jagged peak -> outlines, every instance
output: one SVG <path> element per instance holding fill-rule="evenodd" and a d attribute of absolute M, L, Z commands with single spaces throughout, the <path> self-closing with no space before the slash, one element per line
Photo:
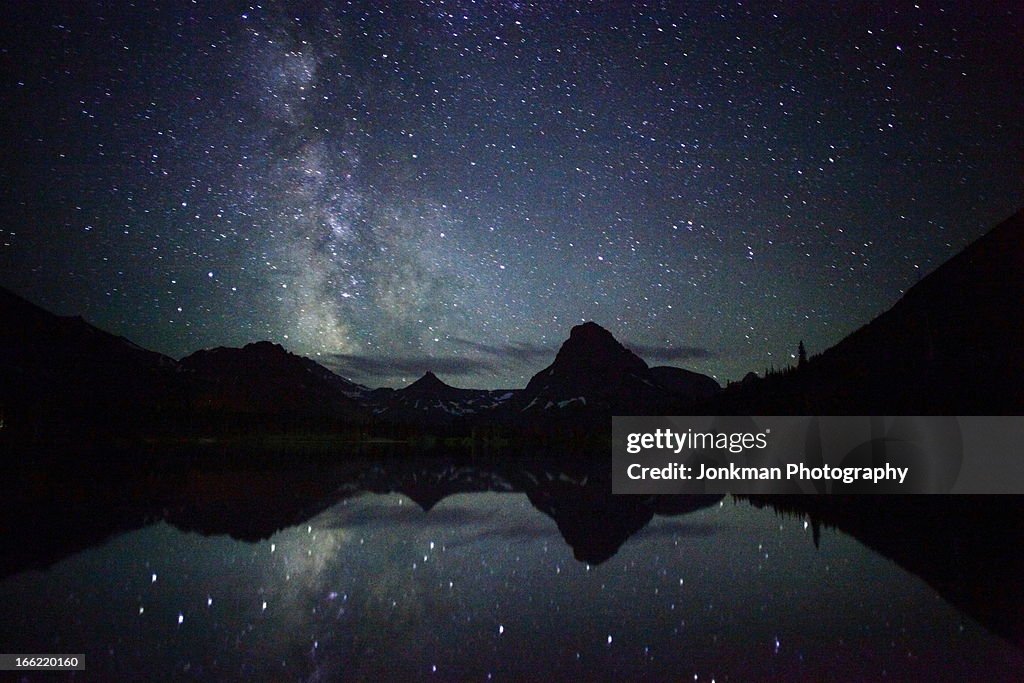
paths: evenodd
<path fill-rule="evenodd" d="M 422 377 L 406 387 L 406 390 L 413 390 L 420 391 L 452 388 L 441 380 L 431 371 L 427 371 Z"/>

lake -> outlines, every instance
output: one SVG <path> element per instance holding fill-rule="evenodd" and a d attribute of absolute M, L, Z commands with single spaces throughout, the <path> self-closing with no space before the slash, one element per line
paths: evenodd
<path fill-rule="evenodd" d="M 952 585 L 943 570 L 920 569 L 946 560 L 891 559 L 810 513 L 728 497 L 613 498 L 579 472 L 539 465 L 510 470 L 432 462 L 369 464 L 340 472 L 317 471 L 313 491 L 286 477 L 263 473 L 179 472 L 162 484 L 180 493 L 172 499 L 117 479 L 117 504 L 91 490 L 58 502 L 52 515 L 28 511 L 6 533 L 8 544 L 63 529 L 68 543 L 43 545 L 8 566 L 0 586 L 0 652 L 86 653 L 86 669 L 75 680 L 554 680 L 1021 680 L 1024 670 L 1020 625 L 1019 589 L 1012 587 L 992 605 L 977 605 L 969 586 Z M 286 513 L 291 524 L 262 516 L 291 490 L 300 504 Z M 1019 569 L 1019 555 L 986 542 L 987 561 Z M 936 531 L 944 548 L 958 545 L 964 534 L 946 524 Z M 1016 545 L 1017 522 L 1004 540 Z M 868 545 L 887 547 L 868 535 Z"/>

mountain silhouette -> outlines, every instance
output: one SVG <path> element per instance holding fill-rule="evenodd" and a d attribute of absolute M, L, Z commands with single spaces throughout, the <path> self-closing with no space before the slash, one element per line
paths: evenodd
<path fill-rule="evenodd" d="M 569 338 L 561 346 L 553 363 L 533 376 L 516 401 L 519 412 L 539 412 L 570 407 L 574 410 L 614 409 L 632 399 L 647 403 L 657 398 L 657 387 L 645 362 L 617 341 L 610 332 L 593 322 L 587 322 L 572 328 Z"/>
<path fill-rule="evenodd" d="M 199 351 L 178 362 L 99 329 L 78 318 L 56 316 L 0 288 L 0 405 L 14 430 L 40 440 L 75 431 L 116 434 L 122 431 L 200 432 L 206 416 L 216 416 L 211 424 L 231 425 L 231 415 L 304 415 L 302 422 L 253 421 L 266 429 L 331 428 L 349 423 L 400 423 L 428 431 L 435 426 L 471 430 L 479 426 L 509 428 L 519 435 L 527 425 L 538 425 L 538 435 L 557 422 L 590 432 L 613 414 L 659 414 L 776 415 L 797 414 L 924 415 L 1021 414 L 1024 410 L 1024 325 L 1020 321 L 1021 292 L 1024 288 L 1024 210 L 999 225 L 909 289 L 893 307 L 828 350 L 793 369 L 760 378 L 752 374 L 722 391 L 712 378 L 679 368 L 652 367 L 592 321 L 574 326 L 551 364 L 533 376 L 523 390 L 482 390 L 451 387 L 431 372 L 405 388 L 372 390 L 339 377 L 321 365 L 269 342 Z"/>
<path fill-rule="evenodd" d="M 368 392 L 367 388 L 344 379 L 311 359 L 291 353 L 279 345 L 264 341 L 249 344 L 241 348 L 220 347 L 198 351 L 181 360 L 181 366 L 194 374 L 196 382 L 195 405 L 200 409 L 210 409 L 238 413 L 355 413 L 361 410 L 360 398 Z"/>
<path fill-rule="evenodd" d="M 718 394 L 722 389 L 719 383 L 709 376 L 681 368 L 670 366 L 656 366 L 650 368 L 650 373 L 655 382 L 667 392 L 682 401 L 688 403 L 693 403 L 710 398 Z"/>
<path fill-rule="evenodd" d="M 427 371 L 422 377 L 411 384 L 404 389 L 407 394 L 413 394 L 436 395 L 448 393 L 448 390 L 455 389 L 441 380 L 432 372 Z"/>
<path fill-rule="evenodd" d="M 570 335 L 560 348 L 553 363 L 533 376 L 523 391 L 517 396 L 515 406 L 521 414 L 546 417 L 565 412 L 599 414 L 633 414 L 654 413 L 678 404 L 685 404 L 714 395 L 720 388 L 712 378 L 679 368 L 667 367 L 649 368 L 646 362 L 619 342 L 610 332 L 594 322 L 587 322 L 572 328 Z"/>
<path fill-rule="evenodd" d="M 84 425 L 105 430 L 123 429 L 144 419 L 142 412 L 154 413 L 181 410 L 186 402 L 187 384 L 176 361 L 164 355 L 144 349 L 126 339 L 101 330 L 79 317 L 56 316 L 0 287 L 0 405 L 7 413 L 6 423 L 11 426 L 30 425 L 43 434 L 58 435 L 75 431 Z"/>
<path fill-rule="evenodd" d="M 513 390 L 489 390 L 458 388 L 446 384 L 432 372 L 428 371 L 420 378 L 406 387 L 396 390 L 384 389 L 373 392 L 370 398 L 374 401 L 373 414 L 381 418 L 404 423 L 423 424 L 447 424 L 494 410 L 512 398 L 517 392 Z"/>
<path fill-rule="evenodd" d="M 1020 322 L 1024 287 L 1024 210 L 1001 223 L 909 289 L 893 307 L 798 369 L 759 382 L 746 380 L 700 408 L 704 412 L 718 414 L 989 415 L 1024 413 L 1024 323 Z"/>

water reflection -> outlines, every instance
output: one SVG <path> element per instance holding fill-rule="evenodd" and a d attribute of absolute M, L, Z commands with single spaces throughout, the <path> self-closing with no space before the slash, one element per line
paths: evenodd
<path fill-rule="evenodd" d="M 195 479 L 187 494 L 162 499 L 160 523 L 145 524 L 154 508 L 119 499 L 120 524 L 139 527 L 40 571 L 19 571 L 0 583 L 0 650 L 87 652 L 88 680 L 193 678 L 199 680 L 378 680 L 383 677 L 444 680 L 534 678 L 739 680 L 916 678 L 1014 680 L 1024 669 L 1024 651 L 979 625 L 950 605 L 950 595 L 964 595 L 963 587 L 933 586 L 845 534 L 824 526 L 816 549 L 815 524 L 806 512 L 785 514 L 725 498 L 612 498 L 588 471 L 556 471 L 544 466 L 484 469 L 448 463 L 378 463 L 341 472 L 319 471 L 315 482 L 282 479 L 293 505 L 261 516 L 258 510 L 286 497 L 258 473 L 222 475 L 234 483 L 183 472 L 175 485 Z M 241 536 L 252 537 L 282 513 L 299 522 L 252 542 L 180 530 L 187 527 L 218 535 L 244 520 Z M 946 526 L 945 546 L 971 543 Z M 989 560 L 1019 561 L 995 546 Z M 210 495 L 210 487 L 250 496 Z"/>

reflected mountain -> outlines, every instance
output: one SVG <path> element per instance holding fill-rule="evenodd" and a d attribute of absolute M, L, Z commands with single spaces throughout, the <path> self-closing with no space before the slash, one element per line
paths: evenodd
<path fill-rule="evenodd" d="M 359 457 L 289 469 L 173 467 L 87 467 L 22 470 L 6 478 L 5 505 L 0 516 L 2 540 L 7 550 L 0 559 L 0 576 L 41 568 L 122 533 L 164 520 L 182 530 L 252 541 L 265 539 L 282 529 L 307 523 L 347 498 L 367 493 L 402 493 L 423 509 L 423 524 L 444 511 L 434 509 L 443 499 L 456 494 L 484 492 L 524 493 L 535 508 L 551 519 L 577 560 L 596 566 L 614 556 L 623 544 L 658 516 L 682 516 L 721 502 L 723 496 L 613 496 L 606 467 L 556 458 L 520 460 L 455 457 L 418 458 L 414 457 Z M 1024 502 L 1019 497 L 807 496 L 746 498 L 747 503 L 806 518 L 817 529 L 824 524 L 842 531 L 926 581 L 947 601 L 1005 639 L 1024 647 L 1024 585 L 1018 580 L 1024 570 Z"/>
<path fill-rule="evenodd" d="M 772 508 L 781 514 L 795 514 L 805 518 L 816 527 L 823 524 L 840 530 L 924 580 L 946 600 L 999 635 L 1024 648 L 1024 583 L 1021 578 L 1024 567 L 1024 503 L 1020 496 L 850 496 L 745 496 L 754 506 Z"/>

